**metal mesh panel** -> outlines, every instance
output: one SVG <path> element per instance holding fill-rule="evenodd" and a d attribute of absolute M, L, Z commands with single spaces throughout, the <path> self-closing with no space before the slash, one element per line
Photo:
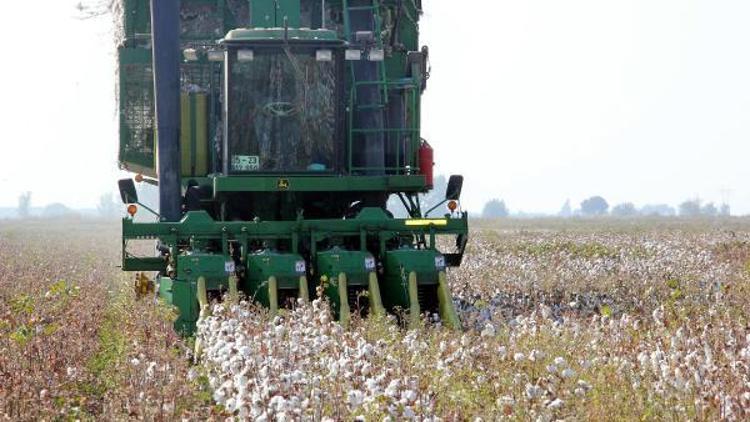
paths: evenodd
<path fill-rule="evenodd" d="M 121 107 L 121 115 L 120 119 L 122 143 L 121 160 L 126 163 L 151 168 L 154 164 L 154 133 L 155 123 L 154 118 L 153 77 L 152 69 L 150 63 L 121 63 L 120 69 L 121 75 L 120 95 Z"/>
<path fill-rule="evenodd" d="M 226 0 L 225 5 L 233 21 L 227 23 L 234 27 L 248 27 L 250 20 L 250 13 L 249 2 L 246 0 Z"/>
<path fill-rule="evenodd" d="M 180 7 L 181 29 L 182 36 L 203 38 L 212 36 L 219 37 L 223 36 L 224 28 L 224 23 L 223 19 L 216 4 L 208 4 L 182 1 Z"/>
<path fill-rule="evenodd" d="M 180 75 L 181 91 L 188 93 L 209 93 L 213 90 L 213 86 L 216 82 L 213 81 L 211 68 L 214 67 L 209 64 L 197 63 L 190 63 L 188 64 L 182 64 L 180 68 Z"/>

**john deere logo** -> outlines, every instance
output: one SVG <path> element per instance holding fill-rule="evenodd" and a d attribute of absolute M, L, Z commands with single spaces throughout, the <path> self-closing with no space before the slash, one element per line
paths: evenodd
<path fill-rule="evenodd" d="M 288 179 L 287 179 L 282 178 L 278 180 L 277 185 L 278 189 L 284 191 L 288 190 L 290 185 L 290 183 Z"/>

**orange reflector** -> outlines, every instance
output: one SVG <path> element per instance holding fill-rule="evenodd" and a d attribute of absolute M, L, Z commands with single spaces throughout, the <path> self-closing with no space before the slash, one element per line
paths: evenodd
<path fill-rule="evenodd" d="M 137 174 L 134 179 L 136 183 L 137 182 L 140 183 L 144 181 L 144 176 L 141 174 Z"/>
<path fill-rule="evenodd" d="M 458 208 L 458 204 L 457 201 L 453 200 L 449 202 L 448 202 L 447 206 L 450 211 L 453 212 Z"/>
<path fill-rule="evenodd" d="M 128 206 L 127 210 L 128 214 L 132 217 L 134 217 L 138 210 L 136 205 L 132 204 Z"/>

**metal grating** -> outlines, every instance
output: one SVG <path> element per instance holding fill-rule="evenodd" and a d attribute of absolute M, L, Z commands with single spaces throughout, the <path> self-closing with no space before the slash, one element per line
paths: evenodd
<path fill-rule="evenodd" d="M 155 122 L 154 118 L 153 77 L 151 65 L 147 63 L 130 63 L 121 65 L 120 69 L 121 75 L 120 93 L 121 109 L 121 137 L 123 138 L 121 156 L 121 161 L 147 167 L 153 167 L 154 151 L 154 136 Z"/>

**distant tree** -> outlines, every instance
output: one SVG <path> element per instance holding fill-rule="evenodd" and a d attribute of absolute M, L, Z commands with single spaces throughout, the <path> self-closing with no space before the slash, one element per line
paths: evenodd
<path fill-rule="evenodd" d="M 572 217 L 573 213 L 569 199 L 567 199 L 560 210 L 558 214 L 558 216 L 563 218 L 567 218 Z"/>
<path fill-rule="evenodd" d="M 609 206 L 607 202 L 603 197 L 599 196 L 594 196 L 584 200 L 581 204 L 581 214 L 588 216 L 595 216 L 604 215 L 608 212 Z"/>
<path fill-rule="evenodd" d="M 679 205 L 679 215 L 685 217 L 693 217 L 700 216 L 702 213 L 701 200 L 697 198 L 695 199 L 687 200 L 683 202 Z"/>
<path fill-rule="evenodd" d="M 668 217 L 676 215 L 676 211 L 673 207 L 666 204 L 651 204 L 641 207 L 640 214 L 644 216 L 657 216 Z"/>
<path fill-rule="evenodd" d="M 637 210 L 633 203 L 626 202 L 628 203 L 622 203 L 617 205 L 612 208 L 611 213 L 613 216 L 620 217 L 629 217 L 634 216 L 638 214 Z"/>
<path fill-rule="evenodd" d="M 710 202 L 706 204 L 701 208 L 701 214 L 707 216 L 717 216 L 719 213 L 719 211 L 713 202 Z"/>
<path fill-rule="evenodd" d="M 64 205 L 59 203 L 54 203 L 49 205 L 48 205 L 43 209 L 42 214 L 42 218 L 55 218 L 66 217 L 76 215 L 73 211 Z"/>
<path fill-rule="evenodd" d="M 118 205 L 113 198 L 113 194 L 110 192 L 101 195 L 99 201 L 97 208 L 99 215 L 103 218 L 110 218 L 118 216 Z"/>
<path fill-rule="evenodd" d="M 18 201 L 18 216 L 21 218 L 27 218 L 30 216 L 31 206 L 31 199 L 32 193 L 27 191 L 19 196 Z"/>
<path fill-rule="evenodd" d="M 485 204 L 482 215 L 483 218 L 501 218 L 509 216 L 509 211 L 504 201 L 497 199 L 492 199 Z"/>
<path fill-rule="evenodd" d="M 725 203 L 721 205 L 719 213 L 722 216 L 730 216 L 731 214 L 731 212 L 729 204 Z"/>

